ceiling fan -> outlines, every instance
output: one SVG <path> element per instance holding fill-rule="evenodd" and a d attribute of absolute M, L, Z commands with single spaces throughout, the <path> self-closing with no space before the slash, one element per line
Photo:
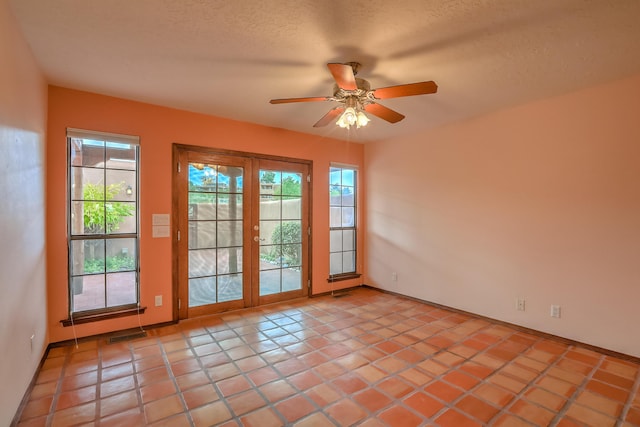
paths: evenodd
<path fill-rule="evenodd" d="M 405 116 L 378 103 L 377 100 L 408 96 L 428 94 L 437 92 L 437 86 L 435 82 L 431 81 L 391 86 L 372 90 L 368 81 L 355 77 L 361 65 L 357 62 L 349 62 L 344 64 L 340 63 L 328 63 L 327 66 L 335 81 L 333 96 L 277 99 L 270 100 L 271 104 L 324 101 L 334 101 L 341 104 L 331 110 L 315 123 L 313 127 L 320 127 L 325 126 L 337 119 L 336 124 L 344 128 L 349 128 L 353 126 L 361 127 L 366 125 L 370 119 L 363 112 L 374 115 L 388 122 L 393 123 L 401 121 Z"/>

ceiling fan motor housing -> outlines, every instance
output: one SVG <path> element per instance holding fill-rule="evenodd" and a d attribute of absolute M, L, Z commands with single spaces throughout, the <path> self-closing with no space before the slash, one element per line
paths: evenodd
<path fill-rule="evenodd" d="M 355 78 L 357 89 L 355 90 L 347 90 L 340 88 L 336 83 L 334 86 L 334 96 L 335 101 L 341 102 L 345 102 L 349 98 L 355 97 L 362 104 L 368 103 L 374 100 L 372 97 L 373 94 L 370 88 L 370 84 L 367 80 L 359 78 Z"/>

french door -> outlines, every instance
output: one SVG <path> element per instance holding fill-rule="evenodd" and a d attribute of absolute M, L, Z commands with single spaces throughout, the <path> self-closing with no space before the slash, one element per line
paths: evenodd
<path fill-rule="evenodd" d="M 175 275 L 177 279 L 177 317 L 182 319 L 234 309 L 254 306 L 309 295 L 309 182 L 310 164 L 304 161 L 263 158 L 242 153 L 227 154 L 180 146 L 176 146 L 175 150 L 178 166 L 175 178 L 174 216 L 177 220 Z"/>

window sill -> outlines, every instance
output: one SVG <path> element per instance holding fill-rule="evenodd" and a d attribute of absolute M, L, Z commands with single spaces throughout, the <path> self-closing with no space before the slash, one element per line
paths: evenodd
<path fill-rule="evenodd" d="M 73 317 L 73 321 L 69 318 L 60 321 L 64 327 L 81 324 L 94 322 L 111 319 L 135 315 L 144 313 L 147 307 L 134 308 L 128 308 L 111 311 L 85 314 L 80 314 Z"/>
<path fill-rule="evenodd" d="M 340 274 L 332 276 L 330 276 L 327 280 L 329 283 L 347 280 L 360 278 L 362 274 L 356 273 L 347 273 L 343 274 Z"/>

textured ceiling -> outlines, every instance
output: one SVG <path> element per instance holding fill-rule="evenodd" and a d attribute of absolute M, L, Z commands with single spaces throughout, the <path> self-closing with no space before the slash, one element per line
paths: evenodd
<path fill-rule="evenodd" d="M 51 84 L 282 128 L 360 142 L 391 138 L 487 113 L 499 109 L 640 73 L 640 0 L 352 0 L 348 1 L 316 0 L 8 0 L 42 70 Z M 438 94 L 385 100 L 380 103 L 407 116 L 396 125 L 374 118 L 368 127 L 349 131 L 331 125 L 317 129 L 311 126 L 333 106 L 330 102 L 271 105 L 269 99 L 332 95 L 333 81 L 325 63 L 357 61 L 363 64 L 358 76 L 369 80 L 373 88 L 429 80 L 438 82 Z"/>

